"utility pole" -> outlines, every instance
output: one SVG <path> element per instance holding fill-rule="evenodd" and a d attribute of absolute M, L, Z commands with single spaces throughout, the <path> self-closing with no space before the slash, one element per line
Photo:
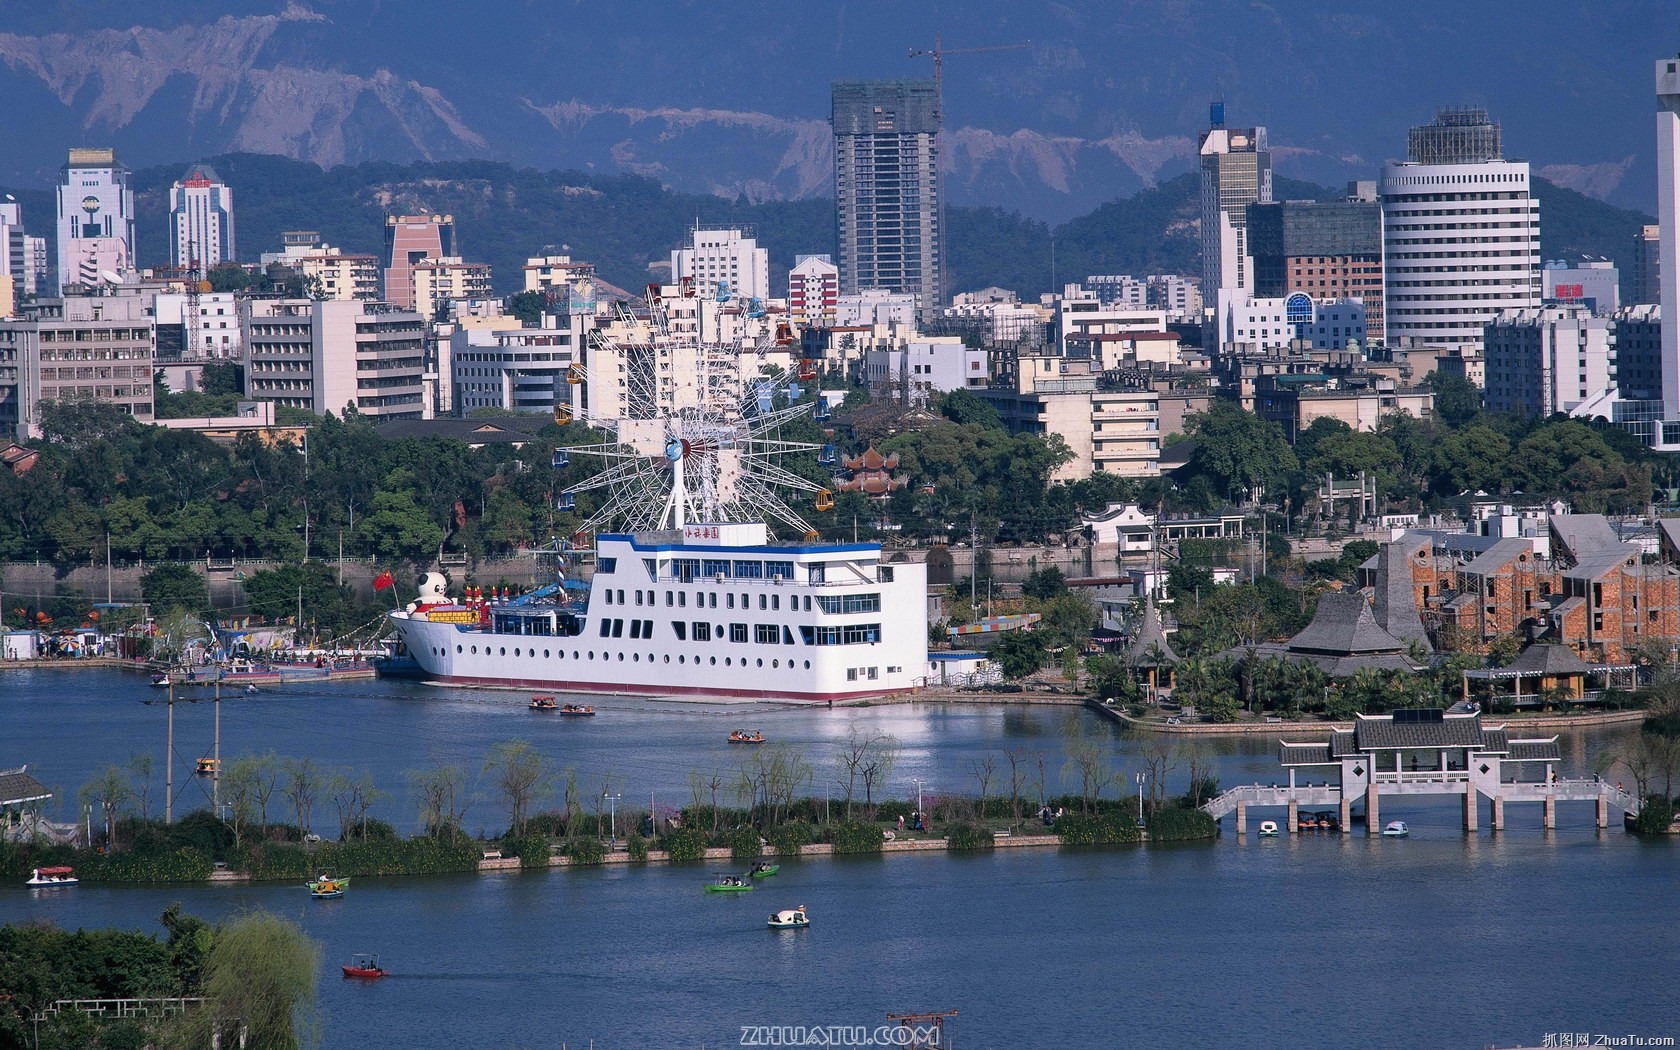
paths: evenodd
<path fill-rule="evenodd" d="M 621 793 L 608 794 L 604 793 L 603 798 L 609 802 L 609 841 L 612 846 L 616 846 L 616 801 L 621 798 Z"/>
<path fill-rule="evenodd" d="M 221 814 L 219 802 L 219 784 L 221 776 L 220 749 L 221 668 L 218 668 L 215 681 L 214 712 L 214 743 L 213 748 L 214 768 L 212 774 L 212 811 L 219 819 Z"/>
<path fill-rule="evenodd" d="M 294 649 L 301 644 L 303 635 L 303 628 L 302 583 L 298 586 L 297 601 L 296 626 L 294 638 Z"/>
<path fill-rule="evenodd" d="M 175 700 L 175 682 L 172 673 L 169 679 L 167 705 L 167 727 L 165 765 L 166 781 L 165 817 L 166 826 L 172 824 L 173 780 L 173 707 Z"/>

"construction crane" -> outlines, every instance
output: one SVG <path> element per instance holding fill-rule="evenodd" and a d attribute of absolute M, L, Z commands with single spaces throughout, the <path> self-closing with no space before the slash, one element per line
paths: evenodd
<path fill-rule="evenodd" d="M 942 129 L 943 123 L 942 83 L 943 71 L 943 60 L 946 55 L 971 54 L 1027 49 L 1033 45 L 1029 41 L 1013 44 L 956 49 L 943 49 L 942 38 L 936 36 L 934 49 L 909 48 L 908 55 L 912 58 L 932 56 L 934 66 L 935 98 L 935 117 Z"/>

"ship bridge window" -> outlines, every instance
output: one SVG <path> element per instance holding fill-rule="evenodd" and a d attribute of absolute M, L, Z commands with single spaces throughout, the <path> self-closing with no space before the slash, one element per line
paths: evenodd
<path fill-rule="evenodd" d="M 649 558 L 644 558 L 642 560 L 650 581 L 657 579 L 657 568 L 655 559 Z"/>
<path fill-rule="evenodd" d="M 771 561 L 766 563 L 766 575 L 770 578 L 793 579 L 793 563 L 789 561 Z"/>
<path fill-rule="evenodd" d="M 764 563 L 759 561 L 745 560 L 734 560 L 733 565 L 733 574 L 736 578 L 753 579 L 759 579 L 764 577 Z"/>
<path fill-rule="evenodd" d="M 616 557 L 603 557 L 598 559 L 597 570 L 599 574 L 611 574 L 616 572 Z"/>
<path fill-rule="evenodd" d="M 726 577 L 730 575 L 731 563 L 725 559 L 703 559 L 702 564 L 702 575 L 715 578 L 721 576 Z"/>
<path fill-rule="evenodd" d="M 877 591 L 867 593 L 836 596 L 822 595 L 817 597 L 817 602 L 821 611 L 826 614 L 870 613 L 880 612 L 881 606 L 880 595 Z"/>
<path fill-rule="evenodd" d="M 674 559 L 672 565 L 673 575 L 683 583 L 692 583 L 700 573 L 701 567 L 700 559 Z"/>
<path fill-rule="evenodd" d="M 891 566 L 877 566 L 877 581 L 883 583 L 891 583 L 895 581 L 894 568 Z"/>
<path fill-rule="evenodd" d="M 808 582 L 815 584 L 820 584 L 826 582 L 826 563 L 819 562 L 808 565 Z"/>

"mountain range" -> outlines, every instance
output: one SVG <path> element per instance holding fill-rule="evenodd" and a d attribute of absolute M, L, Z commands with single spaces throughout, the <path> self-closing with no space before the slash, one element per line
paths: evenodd
<path fill-rule="evenodd" d="M 832 80 L 930 76 L 934 63 L 909 51 L 943 45 L 948 184 L 952 204 L 999 207 L 1049 222 L 1061 222 L 1189 170 L 1210 99 L 1222 97 L 1231 123 L 1268 125 L 1278 173 L 1327 185 L 1374 175 L 1383 160 L 1403 153 L 1406 131 L 1443 104 L 1483 104 L 1503 123 L 1507 155 L 1528 157 L 1551 182 L 1627 206 L 1648 208 L 1654 196 L 1652 61 L 1680 47 L 1680 10 L 1669 0 L 1627 0 L 1612 9 L 1559 0 L 1537 0 L 1521 8 L 1443 0 L 1357 0 L 1284 6 L 1259 0 L 1061 0 L 1057 2 L 841 0 L 817 7 L 756 0 L 601 5 L 575 0 L 226 0 L 209 6 L 171 0 L 39 0 L 0 11 L 0 99 L 6 100 L 0 182 L 48 186 L 71 145 L 113 145 L 135 167 L 232 152 L 273 154 L 320 165 L 479 159 L 598 175 L 643 175 L 678 191 L 752 201 L 816 199 L 832 193 L 828 95 Z"/>

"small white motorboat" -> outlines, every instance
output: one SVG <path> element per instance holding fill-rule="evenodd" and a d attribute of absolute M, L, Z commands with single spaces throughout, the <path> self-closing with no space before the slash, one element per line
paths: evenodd
<path fill-rule="evenodd" d="M 26 886 L 33 888 L 45 888 L 77 885 L 80 881 L 74 876 L 72 867 L 64 866 L 33 868 L 31 876 L 26 882 Z"/>
<path fill-rule="evenodd" d="M 1258 827 L 1258 835 L 1261 837 L 1275 837 L 1280 834 L 1279 827 L 1276 821 L 1269 820 L 1261 821 Z"/>
<path fill-rule="evenodd" d="M 776 929 L 806 928 L 809 924 L 805 906 L 802 905 L 795 909 L 779 911 L 770 915 L 768 922 L 768 927 Z"/>
<path fill-rule="evenodd" d="M 1409 834 L 1409 830 L 1405 822 L 1396 820 L 1388 823 L 1384 828 L 1382 835 L 1386 837 L 1407 837 Z"/>

